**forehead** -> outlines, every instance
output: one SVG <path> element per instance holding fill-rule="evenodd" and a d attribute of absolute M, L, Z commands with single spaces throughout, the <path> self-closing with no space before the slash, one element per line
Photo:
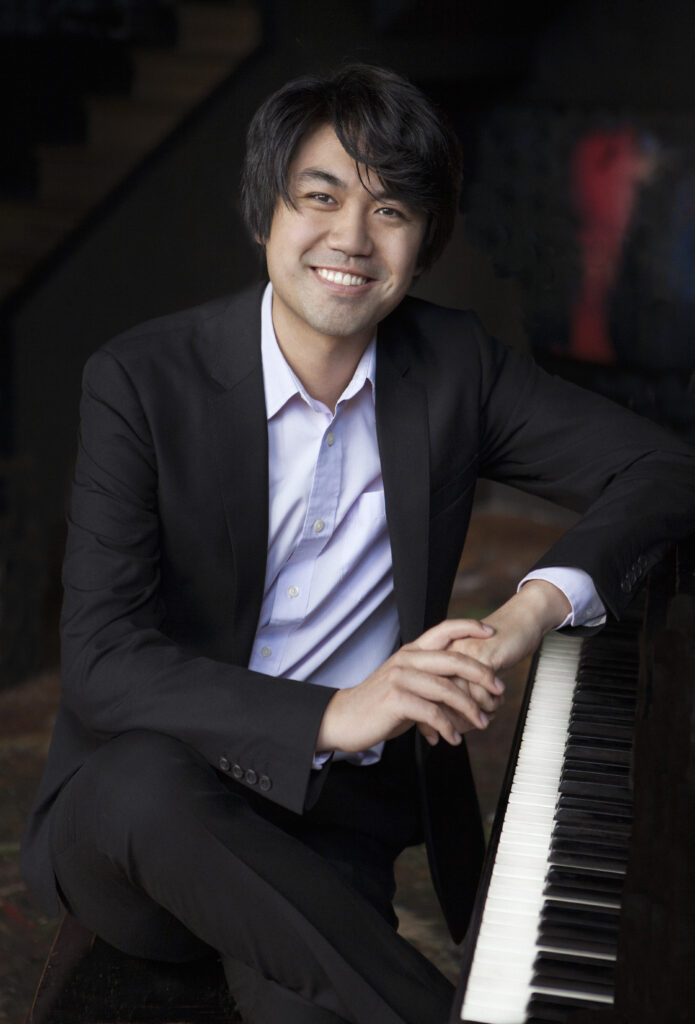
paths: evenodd
<path fill-rule="evenodd" d="M 359 187 L 364 189 L 366 184 L 370 192 L 383 195 L 385 190 L 377 175 L 366 166 L 356 162 L 343 147 L 330 124 L 323 124 L 313 129 L 305 135 L 297 147 L 288 167 L 288 179 L 291 184 L 299 184 L 303 180 L 329 181 L 333 179 L 336 186 L 343 187 Z"/>

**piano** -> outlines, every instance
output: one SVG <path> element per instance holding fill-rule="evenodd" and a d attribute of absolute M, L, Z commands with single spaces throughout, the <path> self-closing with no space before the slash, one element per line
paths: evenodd
<path fill-rule="evenodd" d="M 464 945 L 461 976 L 449 1024 L 691 1024 L 695 1019 L 695 572 L 695 542 L 676 548 L 651 575 L 648 585 L 623 619 L 586 638 L 548 634 L 532 665 L 470 925 Z"/>

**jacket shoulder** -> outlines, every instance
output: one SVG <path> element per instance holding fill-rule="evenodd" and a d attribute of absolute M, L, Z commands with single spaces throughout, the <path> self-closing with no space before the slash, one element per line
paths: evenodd
<path fill-rule="evenodd" d="M 262 287 L 254 287 L 234 295 L 216 299 L 194 307 L 146 321 L 123 332 L 100 347 L 90 358 L 85 366 L 84 379 L 100 379 L 113 373 L 124 373 L 135 381 L 147 381 L 164 386 L 166 379 L 194 379 L 201 373 L 207 380 L 211 377 L 223 380 L 254 363 L 256 349 L 260 352 L 260 311 Z M 230 364 L 235 369 L 227 371 Z"/>

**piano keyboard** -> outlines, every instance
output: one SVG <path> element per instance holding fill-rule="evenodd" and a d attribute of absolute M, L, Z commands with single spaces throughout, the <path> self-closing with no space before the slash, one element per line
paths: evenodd
<path fill-rule="evenodd" d="M 490 1024 L 534 1024 L 541 1021 L 562 1023 L 574 1008 L 612 1004 L 621 892 L 627 863 L 631 827 L 630 760 L 634 723 L 638 667 L 635 630 L 612 627 L 587 640 L 550 633 L 543 641 L 524 718 L 504 816 L 488 854 L 492 867 L 460 1012 L 460 1020 Z"/>

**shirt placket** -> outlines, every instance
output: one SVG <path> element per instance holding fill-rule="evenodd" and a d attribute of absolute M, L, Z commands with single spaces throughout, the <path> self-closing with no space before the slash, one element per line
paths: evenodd
<path fill-rule="evenodd" d="M 275 633 L 273 645 L 265 644 L 261 651 L 270 672 L 282 674 L 292 633 L 312 611 L 312 582 L 320 554 L 329 543 L 335 531 L 340 489 L 343 449 L 339 422 L 337 414 L 328 424 L 321 438 L 301 536 L 295 549 L 278 575 L 268 632 Z"/>

